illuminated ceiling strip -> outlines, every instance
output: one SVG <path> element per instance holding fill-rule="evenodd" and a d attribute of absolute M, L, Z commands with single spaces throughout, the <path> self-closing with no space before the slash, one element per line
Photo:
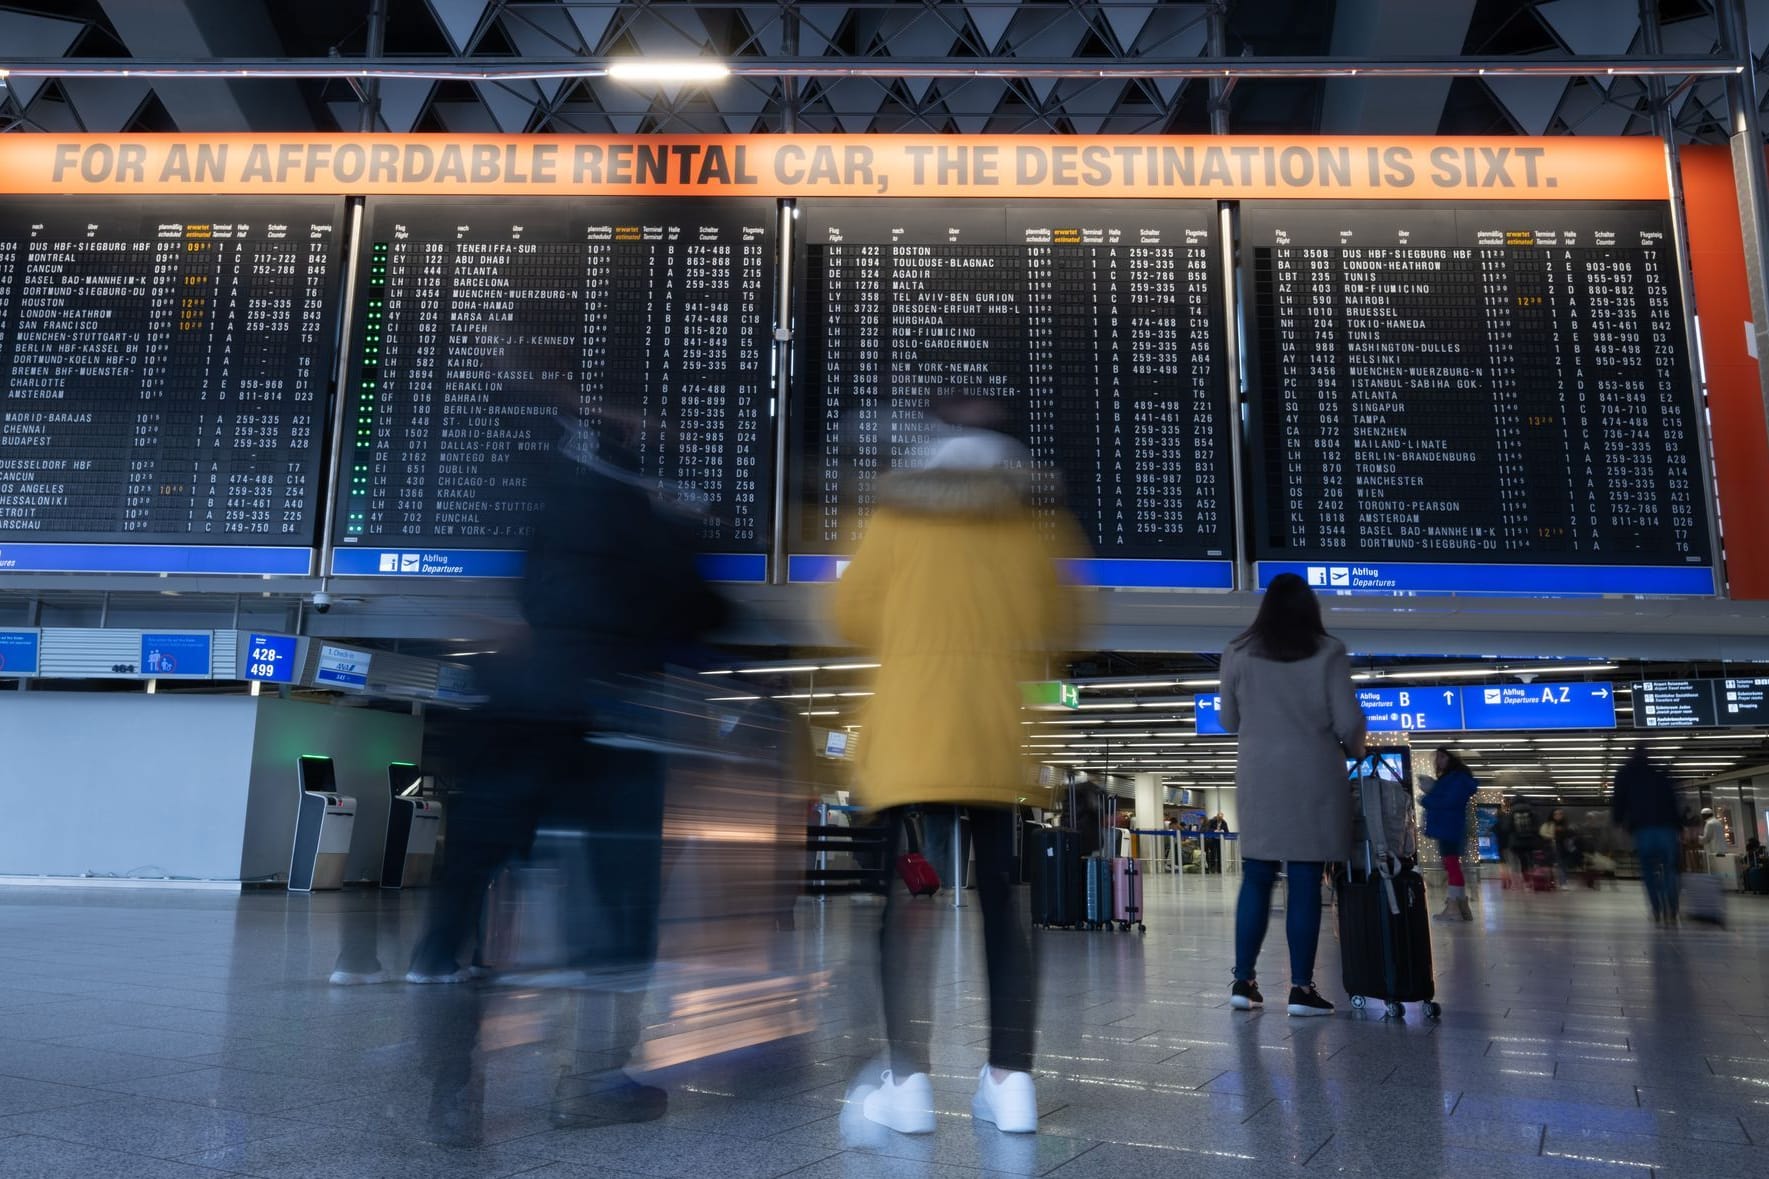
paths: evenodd
<path fill-rule="evenodd" d="M 731 77 L 828 79 L 843 78 L 1035 78 L 1135 79 L 1150 78 L 1499 77 L 1731 77 L 1743 74 L 1741 62 L 1708 56 L 1614 56 L 1514 57 L 1486 55 L 1436 58 L 1363 58 L 1292 56 L 1087 59 L 778 57 L 704 61 L 705 68 L 723 64 Z M 493 59 L 414 56 L 363 58 L 26 58 L 0 59 L 0 68 L 14 77 L 246 78 L 426 79 L 480 81 L 532 81 L 605 77 L 632 58 Z"/>

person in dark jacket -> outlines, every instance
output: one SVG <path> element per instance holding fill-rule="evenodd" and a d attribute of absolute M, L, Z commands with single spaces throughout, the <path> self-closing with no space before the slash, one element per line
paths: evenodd
<path fill-rule="evenodd" d="M 533 502 L 518 600 L 524 627 L 505 637 L 478 671 L 485 707 L 458 717 L 442 737 L 455 751 L 461 789 L 451 805 L 446 866 L 406 980 L 412 983 L 462 983 L 470 979 L 458 956 L 475 931 L 490 882 L 506 861 L 526 853 L 542 823 L 583 833 L 587 850 L 582 867 L 596 908 L 569 913 L 562 963 L 609 984 L 578 996 L 578 1046 L 594 1035 L 606 1052 L 602 1071 L 566 1082 L 574 1068 L 562 1070 L 552 1118 L 559 1125 L 646 1121 L 663 1115 L 667 1095 L 629 1079 L 623 1068 L 637 1042 L 644 989 L 634 982 L 648 972 L 656 955 L 665 781 L 664 760 L 631 695 L 634 685 L 663 669 L 668 653 L 723 622 L 726 604 L 699 576 L 688 524 L 640 474 L 630 439 L 643 425 L 604 417 L 591 425 L 564 415 L 554 421 L 556 444 L 537 465 L 527 490 Z M 481 1014 L 477 988 L 462 988 L 459 1000 L 437 995 L 431 1036 L 432 1131 L 440 1141 L 466 1145 L 476 1139 L 478 1112 L 471 1058 Z"/>
<path fill-rule="evenodd" d="M 1655 923 L 1675 924 L 1679 914 L 1678 846 L 1680 821 L 1674 786 L 1668 774 L 1650 760 L 1646 745 L 1638 745 L 1616 775 L 1611 818 L 1633 836 L 1644 885 Z"/>
<path fill-rule="evenodd" d="M 1477 781 L 1462 759 L 1448 748 L 1439 748 L 1435 754 L 1436 782 L 1420 799 L 1424 815 L 1424 834 L 1438 842 L 1448 886 L 1444 909 L 1436 917 L 1442 921 L 1473 921 L 1473 914 L 1466 894 L 1463 857 L 1466 853 L 1468 804 L 1478 789 Z"/>

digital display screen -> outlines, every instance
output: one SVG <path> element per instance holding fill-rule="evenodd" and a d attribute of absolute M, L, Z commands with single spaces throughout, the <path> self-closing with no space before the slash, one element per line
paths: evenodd
<path fill-rule="evenodd" d="M 1335 205 L 1321 202 L 1249 202 L 1242 207 L 1241 230 L 1249 281 L 1250 497 L 1255 558 L 1280 570 L 1295 564 L 1317 588 L 1330 592 L 1714 593 L 1715 583 L 1699 443 L 1699 409 L 1692 385 L 1668 211 L 1656 204 Z"/>
<path fill-rule="evenodd" d="M 1038 493 L 1041 507 L 1072 511 L 1104 565 L 1082 574 L 1109 582 L 1114 558 L 1175 563 L 1137 567 L 1151 583 L 1229 588 L 1234 547 L 1229 418 L 1218 216 L 1214 202 L 882 202 L 805 200 L 799 206 L 800 303 L 789 551 L 801 554 L 852 554 L 876 503 L 876 481 L 890 471 L 921 466 L 943 434 L 928 412 L 943 396 L 998 398 L 1008 432 L 1026 445 L 1031 465 L 1057 473 Z"/>
<path fill-rule="evenodd" d="M 425 559 L 426 549 L 519 550 L 537 500 L 536 473 L 560 434 L 556 419 L 618 422 L 642 478 L 695 513 L 703 544 L 730 553 L 764 553 L 771 526 L 770 328 L 774 314 L 776 204 L 766 200 L 388 200 L 369 200 L 365 210 L 335 538 L 339 545 L 412 549 L 360 571 L 375 573 L 472 573 L 472 567 Z"/>
<path fill-rule="evenodd" d="M 185 546 L 254 546 L 309 550 L 316 539 L 328 392 L 332 376 L 344 228 L 341 198 L 0 198 L 0 541 L 9 542 L 7 568 L 182 571 Z M 50 545 L 162 546 L 91 555 L 69 565 Z M 311 556 L 293 558 L 219 571 L 308 573 Z"/>

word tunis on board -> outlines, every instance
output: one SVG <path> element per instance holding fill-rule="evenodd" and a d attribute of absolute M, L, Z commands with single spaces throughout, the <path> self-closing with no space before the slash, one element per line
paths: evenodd
<path fill-rule="evenodd" d="M 946 197 L 1446 198 L 1664 199 L 1663 146 L 1641 139 L 1401 139 L 1382 137 L 1150 137 L 837 135 L 659 136 L 224 135 L 36 136 L 0 139 L 0 193 L 192 193 L 309 192 L 364 195 L 593 194 Z"/>

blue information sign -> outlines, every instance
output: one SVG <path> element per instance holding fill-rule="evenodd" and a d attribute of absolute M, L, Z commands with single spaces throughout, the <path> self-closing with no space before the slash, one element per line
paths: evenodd
<path fill-rule="evenodd" d="M 1576 729 L 1615 727 L 1613 688 L 1608 682 L 1493 686 L 1422 685 L 1403 687 L 1358 688 L 1357 695 L 1372 732 Z M 1194 695 L 1195 730 L 1198 735 L 1220 735 L 1227 732 L 1220 719 L 1220 695 Z"/>
<path fill-rule="evenodd" d="M 211 635 L 207 632 L 195 633 L 145 633 L 141 636 L 140 675 L 160 677 L 208 677 L 211 672 Z"/>
<path fill-rule="evenodd" d="M 1193 696 L 1195 720 L 1195 730 L 1198 735 L 1221 735 L 1227 732 L 1220 718 L 1220 694 L 1201 694 Z"/>
<path fill-rule="evenodd" d="M 1708 566 L 1577 566 L 1543 565 L 1260 561 L 1256 569 L 1257 584 L 1263 589 L 1281 572 L 1301 575 L 1317 592 L 1332 595 L 1455 595 L 1572 597 L 1617 594 L 1663 596 L 1713 596 L 1717 591 L 1714 570 Z"/>
<path fill-rule="evenodd" d="M 1376 732 L 1455 731 L 1464 726 L 1461 692 L 1456 687 L 1419 685 L 1403 687 L 1358 688 L 1357 694 L 1371 730 Z"/>
<path fill-rule="evenodd" d="M 19 677 L 35 675 L 39 669 L 40 634 L 35 630 L 0 630 L 0 676 Z"/>
<path fill-rule="evenodd" d="M 1610 683 L 1559 683 L 1494 686 L 1467 686 L 1462 689 L 1464 723 L 1466 730 L 1526 730 L 1615 728 L 1614 689 Z"/>
<path fill-rule="evenodd" d="M 249 635 L 244 666 L 244 680 L 277 683 L 293 683 L 296 669 L 297 638 L 293 636 L 254 633 Z"/>

